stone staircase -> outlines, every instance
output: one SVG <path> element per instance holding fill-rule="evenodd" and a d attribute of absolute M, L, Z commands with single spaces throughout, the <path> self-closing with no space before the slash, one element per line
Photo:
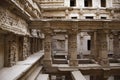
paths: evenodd
<path fill-rule="evenodd" d="M 42 71 L 43 67 L 41 66 L 38 67 L 30 74 L 26 80 L 49 80 L 49 75 L 47 74 L 43 74 Z"/>
<path fill-rule="evenodd" d="M 36 79 L 41 72 L 42 68 L 44 67 L 41 66 L 37 68 L 36 68 L 33 73 L 30 73 L 32 74 L 28 76 L 27 80 L 36 80 Z"/>

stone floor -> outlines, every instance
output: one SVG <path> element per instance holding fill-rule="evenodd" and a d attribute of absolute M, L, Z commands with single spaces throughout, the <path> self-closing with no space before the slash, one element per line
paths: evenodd
<path fill-rule="evenodd" d="M 32 65 L 36 62 L 44 55 L 43 52 L 38 52 L 28 57 L 25 61 L 21 61 L 17 62 L 17 64 L 15 66 L 11 67 L 2 68 L 0 71 L 0 80 L 16 80 L 24 73 L 29 69 L 30 69 Z"/>

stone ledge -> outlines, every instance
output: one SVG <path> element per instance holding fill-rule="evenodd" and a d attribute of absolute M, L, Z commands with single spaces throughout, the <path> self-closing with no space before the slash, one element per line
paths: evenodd
<path fill-rule="evenodd" d="M 18 63 L 14 66 L 12 67 L 5 67 L 0 70 L 0 80 L 17 80 L 19 78 L 33 66 L 41 57 L 42 59 L 42 57 L 44 53 L 42 52 L 38 52 L 34 54 L 27 58 L 26 60 L 17 62 Z"/>

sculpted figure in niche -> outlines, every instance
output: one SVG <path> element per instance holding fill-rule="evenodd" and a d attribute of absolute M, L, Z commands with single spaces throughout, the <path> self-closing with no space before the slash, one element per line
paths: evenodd
<path fill-rule="evenodd" d="M 27 40 L 28 42 L 27 38 L 24 38 L 23 49 L 23 59 L 26 59 L 28 55 L 28 45 Z"/>
<path fill-rule="evenodd" d="M 17 49 L 16 42 L 15 41 L 11 41 L 10 50 L 10 66 L 12 66 L 16 64 L 16 59 Z"/>

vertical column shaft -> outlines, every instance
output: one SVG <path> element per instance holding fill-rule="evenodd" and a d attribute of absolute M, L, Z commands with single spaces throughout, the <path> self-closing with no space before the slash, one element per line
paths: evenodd
<path fill-rule="evenodd" d="M 120 58 L 120 51 L 119 38 L 119 34 L 117 33 L 115 33 L 113 37 L 113 45 L 114 57 L 116 59 Z"/>
<path fill-rule="evenodd" d="M 96 59 L 97 55 L 97 47 L 96 40 L 97 42 L 96 37 L 96 32 L 92 32 L 90 33 L 91 37 L 91 54 L 90 55 L 91 59 Z"/>
<path fill-rule="evenodd" d="M 96 36 L 99 36 L 99 63 L 104 67 L 108 67 L 109 66 L 108 53 L 108 49 L 107 40 L 107 36 L 108 30 L 98 30 L 98 35 Z"/>
<path fill-rule="evenodd" d="M 44 63 L 46 67 L 49 66 L 53 65 L 52 64 L 52 56 L 51 58 L 52 50 L 52 38 L 51 31 L 45 31 L 46 33 L 45 34 L 44 47 Z M 49 34 L 49 32 L 50 32 L 50 33 Z"/>
<path fill-rule="evenodd" d="M 72 66 L 77 66 L 78 65 L 77 54 L 77 34 L 74 30 L 74 32 L 70 31 L 70 33 L 68 35 L 68 52 L 70 60 L 69 65 Z"/>

